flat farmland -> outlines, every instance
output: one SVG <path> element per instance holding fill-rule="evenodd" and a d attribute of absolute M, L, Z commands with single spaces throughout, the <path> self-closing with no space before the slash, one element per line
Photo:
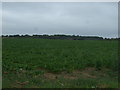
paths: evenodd
<path fill-rule="evenodd" d="M 3 83 L 3 88 L 9 87 L 12 88 L 65 88 L 114 88 L 118 87 L 118 74 L 117 76 L 118 68 L 118 41 L 116 40 L 64 40 L 50 39 L 28 38 L 17 38 L 13 37 L 15 38 L 3 38 L 2 41 L 2 61 Z"/>

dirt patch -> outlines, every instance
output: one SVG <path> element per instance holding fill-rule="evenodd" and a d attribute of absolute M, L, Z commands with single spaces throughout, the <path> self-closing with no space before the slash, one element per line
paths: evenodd
<path fill-rule="evenodd" d="M 48 79 L 53 80 L 60 78 L 58 77 L 63 77 L 65 79 L 74 79 L 72 80 L 77 79 L 80 77 L 87 78 L 93 78 L 94 79 L 98 77 L 100 75 L 98 74 L 102 72 L 100 71 L 96 71 L 96 69 L 94 68 L 84 68 L 86 69 L 78 70 L 74 70 L 73 72 L 69 73 L 65 72 L 57 73 L 58 74 L 49 72 L 44 73 L 44 77 Z M 96 75 L 96 73 L 97 73 L 97 74 Z"/>
<path fill-rule="evenodd" d="M 83 72 L 80 70 L 75 70 L 71 73 L 75 74 L 79 74 Z"/>
<path fill-rule="evenodd" d="M 83 77 L 86 78 L 98 78 L 94 75 L 91 74 L 94 72 L 96 72 L 95 68 L 84 68 L 86 69 L 81 71 L 83 72 L 81 72 Z"/>
<path fill-rule="evenodd" d="M 52 80 L 59 79 L 57 78 L 62 77 L 66 79 L 77 79 L 79 77 L 75 74 L 71 74 L 64 72 L 62 72 L 58 74 L 50 73 L 44 73 L 44 77 L 48 79 Z"/>
<path fill-rule="evenodd" d="M 82 76 L 85 78 L 98 78 L 94 75 L 92 75 L 86 72 L 82 72 Z"/>
<path fill-rule="evenodd" d="M 21 85 L 25 85 L 29 83 L 29 81 L 22 82 L 16 81 L 17 84 Z"/>
<path fill-rule="evenodd" d="M 63 77 L 66 79 L 70 79 L 75 80 L 73 79 L 78 79 L 78 77 L 74 75 L 64 75 Z"/>
<path fill-rule="evenodd" d="M 91 75 L 92 72 L 95 72 L 95 68 L 86 68 L 83 70 L 74 70 L 73 73 L 75 75 L 80 75 L 84 77 L 85 78 L 96 78 L 96 76 L 95 75 Z"/>
<path fill-rule="evenodd" d="M 3 72 L 3 74 L 8 74 L 8 72 Z"/>
<path fill-rule="evenodd" d="M 81 71 L 89 73 L 93 71 L 96 71 L 96 69 L 91 67 L 87 68 L 86 68 L 83 70 Z"/>
<path fill-rule="evenodd" d="M 45 72 L 44 77 L 48 79 L 53 80 L 57 79 L 57 75 L 56 75 L 52 73 L 46 73 Z"/>
<path fill-rule="evenodd" d="M 28 81 L 23 82 L 15 81 L 15 83 L 12 83 L 11 86 L 13 88 L 22 88 L 30 82 Z"/>

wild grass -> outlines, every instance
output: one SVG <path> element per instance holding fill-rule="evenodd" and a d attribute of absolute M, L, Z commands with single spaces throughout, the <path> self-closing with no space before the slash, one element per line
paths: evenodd
<path fill-rule="evenodd" d="M 55 40 L 32 38 L 3 38 L 2 43 L 2 64 L 3 72 L 9 72 L 7 73 L 14 72 L 18 72 L 21 70 L 29 71 L 28 76 L 32 73 L 32 75 L 44 73 L 43 71 L 37 72 L 33 71 L 38 69 L 42 70 L 46 70 L 48 72 L 57 73 L 66 71 L 67 72 L 71 72 L 75 70 L 80 70 L 89 67 L 95 68 L 97 70 L 107 69 L 111 70 L 112 73 L 114 73 L 118 71 L 118 41 L 116 40 Z M 96 80 L 92 80 L 90 79 L 87 81 L 80 78 L 80 79 L 72 81 L 70 80 L 66 80 L 66 83 L 69 82 L 70 85 L 67 84 L 68 85 L 62 86 L 63 87 L 67 86 L 70 87 L 90 87 L 98 81 Z M 55 85 L 53 83 L 50 85 L 46 80 L 46 86 L 44 87 L 53 87 L 51 85 Z M 6 82 L 9 83 L 10 81 L 5 78 L 4 79 L 4 88 L 6 84 Z M 37 83 L 42 81 L 37 80 L 39 81 L 33 81 L 33 82 Z M 56 86 L 57 87 L 61 87 L 58 83 Z M 7 76 L 7 78 L 10 78 L 12 75 L 10 74 L 11 76 Z M 117 86 L 116 84 L 112 86 L 114 87 Z M 83 82 L 85 84 L 80 84 Z M 105 81 L 101 81 L 102 83 Z M 75 83 L 77 84 L 72 84 Z M 92 84 L 87 84 L 90 83 Z"/>

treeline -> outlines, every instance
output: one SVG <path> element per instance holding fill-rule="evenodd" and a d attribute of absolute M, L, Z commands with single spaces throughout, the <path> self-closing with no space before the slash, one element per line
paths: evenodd
<path fill-rule="evenodd" d="M 111 40 L 115 39 L 115 40 L 119 38 L 113 38 L 109 39 L 111 38 L 106 38 L 95 36 L 86 36 L 72 35 L 31 35 L 25 34 L 27 35 L 2 35 L 2 37 L 31 37 L 36 38 L 49 39 L 61 39 L 74 40 L 103 40 L 104 39 L 109 40 L 113 39 Z"/>

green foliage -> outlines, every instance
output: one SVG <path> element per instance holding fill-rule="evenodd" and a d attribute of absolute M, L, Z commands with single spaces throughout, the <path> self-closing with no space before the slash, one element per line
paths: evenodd
<path fill-rule="evenodd" d="M 11 88 L 15 87 L 15 86 L 19 88 L 23 87 L 24 88 L 36 88 L 64 88 L 68 87 L 69 88 L 95 88 L 104 87 L 102 88 L 108 87 L 113 88 L 117 87 L 117 77 L 116 77 L 118 69 L 118 42 L 115 40 L 109 40 L 111 41 L 105 40 L 55 40 L 49 39 L 27 38 L 22 37 L 20 38 L 15 37 L 13 38 L 3 38 L 2 46 L 2 60 L 3 80 L 3 88 L 7 88 L 5 87 Z M 73 70 L 77 70 L 87 68 L 87 67 L 91 67 L 96 68 L 96 72 L 99 72 L 100 70 L 107 69 L 112 70 L 109 72 L 106 71 L 101 74 L 98 73 L 94 74 L 98 77 L 94 78 L 88 78 L 80 74 L 78 78 L 73 80 L 61 77 L 54 80 L 50 80 L 44 77 L 44 73 L 48 72 L 60 74 L 58 73 L 64 71 L 71 73 Z M 19 85 L 19 82 L 27 82 L 25 81 L 29 82 L 25 85 Z M 108 75 L 103 76 L 106 72 Z"/>
<path fill-rule="evenodd" d="M 98 70 L 100 70 L 102 68 L 107 68 L 115 70 L 118 70 L 118 64 L 117 66 L 118 58 L 117 51 L 118 47 L 117 46 L 118 42 L 114 40 L 109 41 L 105 40 L 51 40 L 47 39 L 29 38 L 3 38 L 2 58 L 3 64 L 3 70 L 5 71 L 18 70 L 22 69 L 27 70 L 32 70 L 36 68 L 43 68 L 52 72 L 57 72 L 66 71 L 71 72 L 72 70 L 85 68 L 86 67 L 94 67 Z"/>

